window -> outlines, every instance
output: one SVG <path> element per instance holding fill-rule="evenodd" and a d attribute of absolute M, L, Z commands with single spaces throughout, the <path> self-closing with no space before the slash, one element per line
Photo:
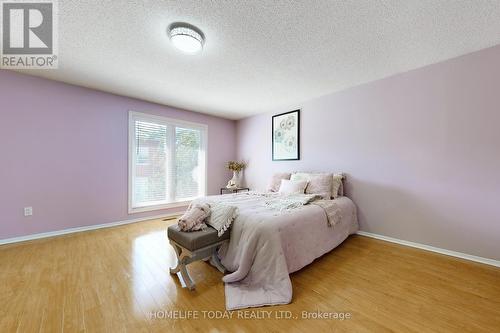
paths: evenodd
<path fill-rule="evenodd" d="M 140 165 L 147 165 L 149 162 L 149 147 L 147 146 L 141 146 L 137 147 L 137 164 Z"/>
<path fill-rule="evenodd" d="M 129 213 L 161 209 L 183 205 L 195 198 L 206 195 L 206 147 L 207 125 L 192 123 L 156 116 L 134 112 L 130 112 L 129 117 Z"/>

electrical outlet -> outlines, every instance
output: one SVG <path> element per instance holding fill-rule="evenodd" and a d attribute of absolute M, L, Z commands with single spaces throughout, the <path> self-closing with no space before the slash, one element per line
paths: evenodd
<path fill-rule="evenodd" d="M 31 207 L 25 207 L 24 210 L 24 216 L 32 216 L 33 214 L 33 208 Z"/>

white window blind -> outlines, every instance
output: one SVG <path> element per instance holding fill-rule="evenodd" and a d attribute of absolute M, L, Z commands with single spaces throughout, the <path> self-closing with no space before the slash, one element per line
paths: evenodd
<path fill-rule="evenodd" d="M 207 129 L 205 125 L 183 122 L 172 119 L 144 114 L 131 111 L 129 121 L 129 211 L 133 212 L 166 208 L 174 206 L 178 203 L 184 203 L 198 197 L 206 194 L 205 186 L 206 182 L 206 135 Z"/>

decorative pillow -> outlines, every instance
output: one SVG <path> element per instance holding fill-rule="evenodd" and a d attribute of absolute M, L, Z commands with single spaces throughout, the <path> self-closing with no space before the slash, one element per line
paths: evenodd
<path fill-rule="evenodd" d="M 281 184 L 281 180 L 284 179 L 289 180 L 291 175 L 291 173 L 275 173 L 272 178 L 270 183 L 268 187 L 268 191 L 271 192 L 278 192 Z"/>
<path fill-rule="evenodd" d="M 328 199 L 332 196 L 331 192 L 332 182 L 332 173 L 314 173 L 298 172 L 292 174 L 290 180 L 306 180 L 310 182 L 314 180 L 311 188 L 306 188 L 306 194 L 320 194 L 323 198 Z"/>
<path fill-rule="evenodd" d="M 311 177 L 312 173 L 298 172 L 294 172 L 296 173 L 291 174 L 290 180 L 297 181 L 303 180 L 307 180 L 308 181 Z"/>
<path fill-rule="evenodd" d="M 211 214 L 207 220 L 207 224 L 215 228 L 218 232 L 218 236 L 221 237 L 224 233 L 224 232 L 228 230 L 237 215 L 237 207 L 224 204 L 220 203 L 216 203 L 211 205 Z"/>
<path fill-rule="evenodd" d="M 337 174 L 333 174 L 332 189 L 332 198 L 334 199 L 340 196 L 343 196 L 343 181 L 344 177 L 343 173 L 335 173 Z"/>
<path fill-rule="evenodd" d="M 343 195 L 343 182 L 344 177 L 343 173 L 337 173 L 333 174 L 329 173 L 316 173 L 296 172 L 291 175 L 291 180 L 310 180 L 319 176 L 329 175 L 329 177 L 332 177 L 331 188 L 331 198 L 335 199 L 336 198 Z M 306 194 L 308 191 L 306 188 Z"/>
<path fill-rule="evenodd" d="M 201 230 L 206 228 L 204 221 L 210 214 L 210 205 L 206 204 L 194 204 L 189 206 L 187 210 L 178 221 L 178 225 L 181 231 L 196 231 Z"/>
<path fill-rule="evenodd" d="M 279 189 L 279 193 L 288 194 L 304 194 L 305 190 L 307 186 L 308 182 L 307 180 L 301 180 L 297 181 L 282 179 L 281 184 Z"/>
<path fill-rule="evenodd" d="M 338 192 L 338 196 L 344 196 L 344 179 L 343 179 L 339 188 Z"/>
<path fill-rule="evenodd" d="M 306 194 L 313 194 L 320 195 L 323 199 L 330 200 L 331 196 L 332 182 L 333 179 L 331 175 L 325 174 L 323 175 L 319 175 L 311 177 L 305 191 Z"/>

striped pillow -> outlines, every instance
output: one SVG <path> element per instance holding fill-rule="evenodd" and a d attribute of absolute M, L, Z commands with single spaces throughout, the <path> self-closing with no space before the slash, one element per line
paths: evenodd
<path fill-rule="evenodd" d="M 218 236 L 221 237 L 230 227 L 237 215 L 237 207 L 224 204 L 220 203 L 212 203 L 210 209 L 211 209 L 211 213 L 207 220 L 207 224 L 211 226 L 218 231 Z"/>

